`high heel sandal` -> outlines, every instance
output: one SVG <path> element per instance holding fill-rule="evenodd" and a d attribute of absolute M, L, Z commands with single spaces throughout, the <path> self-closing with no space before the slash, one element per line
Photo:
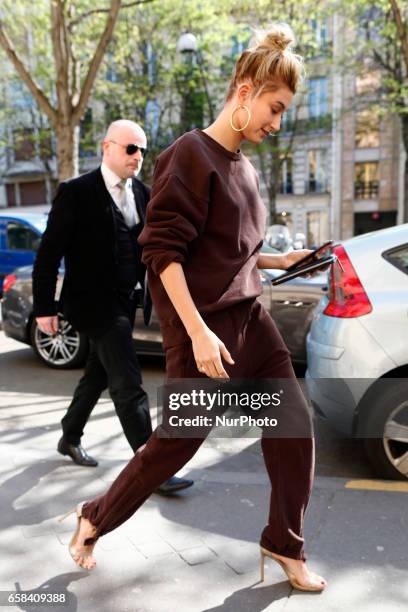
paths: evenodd
<path fill-rule="evenodd" d="M 314 592 L 320 592 L 324 590 L 326 584 L 319 586 L 314 587 L 312 586 L 307 587 L 299 583 L 294 573 L 290 570 L 285 562 L 278 558 L 275 554 L 261 546 L 260 550 L 261 554 L 260 563 L 260 568 L 261 582 L 265 581 L 264 580 L 264 569 L 265 557 L 271 558 L 277 562 L 282 568 L 286 574 L 292 587 L 299 590 L 303 591 Z"/>
<path fill-rule="evenodd" d="M 58 522 L 61 522 L 66 519 L 70 515 L 75 513 L 77 518 L 77 524 L 76 529 L 69 543 L 68 548 L 70 555 L 76 564 L 78 564 L 75 558 L 79 556 L 85 559 L 92 556 L 92 552 L 87 552 L 85 551 L 81 553 L 78 552 L 74 545 L 77 538 L 79 534 L 80 527 L 80 523 L 82 516 L 82 509 L 85 502 L 80 502 L 76 507 L 70 510 L 65 514 L 58 519 Z M 82 565 L 79 566 L 85 569 L 93 569 L 91 568 L 87 568 Z"/>

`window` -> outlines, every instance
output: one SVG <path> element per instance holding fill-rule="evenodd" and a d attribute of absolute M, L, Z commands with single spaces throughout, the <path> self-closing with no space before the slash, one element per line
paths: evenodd
<path fill-rule="evenodd" d="M 27 226 L 14 221 L 7 224 L 7 250 L 24 251 L 37 251 L 41 238 L 41 237 Z"/>
<path fill-rule="evenodd" d="M 155 85 L 157 78 L 157 55 L 155 51 L 151 42 L 146 42 L 145 47 L 145 55 L 147 75 L 148 79 L 149 85 Z"/>
<path fill-rule="evenodd" d="M 14 155 L 15 161 L 26 161 L 32 159 L 35 155 L 35 150 L 33 134 L 32 130 L 28 128 L 21 128 L 13 131 Z"/>
<path fill-rule="evenodd" d="M 314 32 L 316 43 L 320 46 L 324 46 L 327 41 L 327 20 L 325 19 L 322 20 L 312 19 L 311 24 L 312 31 Z"/>
<path fill-rule="evenodd" d="M 308 103 L 309 118 L 315 118 L 327 114 L 327 78 L 322 77 L 320 78 L 314 78 L 309 80 Z"/>
<path fill-rule="evenodd" d="M 156 100 L 148 100 L 145 109 L 145 128 L 149 134 L 150 137 L 155 140 L 157 137 L 160 124 L 160 106 Z"/>
<path fill-rule="evenodd" d="M 408 245 L 404 245 L 383 253 L 383 257 L 393 265 L 406 274 L 408 274 Z"/>
<path fill-rule="evenodd" d="M 116 83 L 119 81 L 118 76 L 115 60 L 114 60 L 112 52 L 107 52 L 105 58 L 106 56 L 106 60 L 105 60 L 107 65 L 106 70 L 106 80 L 112 83 Z"/>
<path fill-rule="evenodd" d="M 328 45 L 327 28 L 327 19 L 318 19 L 320 20 L 315 19 L 311 19 L 310 24 L 311 29 L 314 35 L 314 41 L 317 47 L 318 54 L 324 54 L 327 50 Z"/>
<path fill-rule="evenodd" d="M 379 166 L 378 162 L 355 163 L 355 199 L 368 199 L 377 198 L 379 191 Z"/>
<path fill-rule="evenodd" d="M 21 109 L 23 110 L 32 108 L 34 106 L 34 102 L 32 97 L 29 91 L 23 82 L 19 80 L 20 81 L 12 81 L 9 85 L 9 99 L 12 107 L 16 109 Z"/>
<path fill-rule="evenodd" d="M 293 194 L 292 169 L 292 156 L 288 156 L 287 158 L 283 160 L 281 168 L 281 180 L 279 186 L 279 193 L 284 194 Z"/>
<path fill-rule="evenodd" d="M 358 39 L 364 40 L 375 45 L 384 45 L 384 24 L 387 20 L 387 15 L 382 7 L 375 3 L 369 3 L 368 8 L 363 9 L 363 12 L 357 16 L 356 31 Z"/>
<path fill-rule="evenodd" d="M 307 213 L 307 242 L 308 248 L 316 248 L 326 241 L 328 237 L 328 218 L 327 211 L 311 211 Z"/>
<path fill-rule="evenodd" d="M 322 193 L 326 191 L 326 158 L 325 151 L 321 150 L 309 150 L 307 154 L 308 179 L 306 185 L 306 193 Z"/>
<path fill-rule="evenodd" d="M 380 143 L 379 130 L 379 115 L 377 111 L 367 109 L 356 114 L 355 146 L 358 148 L 366 148 L 379 147 Z"/>

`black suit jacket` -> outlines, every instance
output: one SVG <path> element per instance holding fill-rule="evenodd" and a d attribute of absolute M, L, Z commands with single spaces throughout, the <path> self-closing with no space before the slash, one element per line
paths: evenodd
<path fill-rule="evenodd" d="M 59 266 L 63 256 L 65 263 L 65 273 L 59 306 L 66 317 L 78 331 L 91 332 L 107 328 L 113 320 L 116 302 L 116 285 L 115 272 L 116 250 L 115 229 L 112 208 L 112 198 L 106 188 L 100 168 L 73 179 L 61 183 L 56 193 L 33 268 L 33 304 L 35 317 L 56 315 L 58 306 L 55 302 L 55 292 Z M 138 179 L 133 179 L 132 182 L 136 205 L 141 221 L 145 223 L 146 209 L 150 196 L 150 189 Z M 152 308 L 152 304 L 147 285 L 146 270 L 141 260 L 141 246 L 138 256 L 144 279 L 144 321 L 148 326 Z"/>

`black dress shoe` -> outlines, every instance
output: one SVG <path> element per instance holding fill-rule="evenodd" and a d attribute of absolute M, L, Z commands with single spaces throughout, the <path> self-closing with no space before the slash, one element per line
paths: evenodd
<path fill-rule="evenodd" d="M 57 449 L 60 454 L 70 456 L 75 463 L 79 465 L 86 466 L 90 466 L 94 467 L 98 465 L 97 461 L 89 455 L 85 451 L 80 444 L 78 445 L 73 445 L 66 442 L 62 436 L 58 443 Z"/>
<path fill-rule="evenodd" d="M 157 488 L 155 492 L 164 495 L 170 495 L 176 492 L 186 488 L 191 487 L 194 483 L 194 481 L 189 479 L 180 478 L 176 476 L 169 477 L 170 478 Z"/>

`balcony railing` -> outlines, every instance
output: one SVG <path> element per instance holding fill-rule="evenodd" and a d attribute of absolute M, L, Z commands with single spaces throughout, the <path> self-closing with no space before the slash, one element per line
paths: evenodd
<path fill-rule="evenodd" d="M 286 183 L 281 182 L 279 185 L 278 189 L 278 193 L 281 194 L 293 194 L 293 183 L 291 182 L 284 182 Z"/>
<path fill-rule="evenodd" d="M 379 193 L 379 180 L 373 180 L 371 181 L 355 181 L 354 188 L 355 199 L 369 199 L 377 197 Z"/>
<path fill-rule="evenodd" d="M 315 179 L 310 179 L 305 182 L 305 193 L 326 193 L 328 190 L 326 181 L 318 181 Z"/>
<path fill-rule="evenodd" d="M 296 123 L 296 134 L 302 135 L 311 131 L 326 132 L 330 131 L 332 126 L 332 117 L 329 113 L 315 117 L 311 117 L 303 119 L 298 119 Z M 288 119 L 282 124 L 282 131 L 285 133 L 293 131 L 295 125 L 294 122 Z"/>

